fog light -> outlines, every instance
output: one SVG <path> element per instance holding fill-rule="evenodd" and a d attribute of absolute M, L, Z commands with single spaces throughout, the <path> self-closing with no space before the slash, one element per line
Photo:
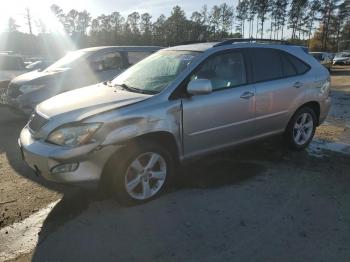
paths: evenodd
<path fill-rule="evenodd" d="M 51 172 L 55 174 L 64 173 L 72 172 L 76 171 L 79 165 L 79 163 L 68 163 L 66 164 L 61 164 L 56 166 L 51 169 Z"/>

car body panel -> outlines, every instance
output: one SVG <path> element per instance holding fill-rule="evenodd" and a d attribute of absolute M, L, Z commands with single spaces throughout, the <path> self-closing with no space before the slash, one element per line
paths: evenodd
<path fill-rule="evenodd" d="M 245 85 L 245 86 L 216 91 L 207 95 L 200 95 L 182 99 L 183 107 L 183 134 L 184 152 L 186 156 L 196 155 L 203 152 L 215 150 L 217 148 L 224 147 L 234 143 L 238 143 L 254 135 L 255 123 L 255 100 L 254 96 L 247 99 L 242 99 L 241 96 L 246 92 L 256 93 L 253 85 Z"/>

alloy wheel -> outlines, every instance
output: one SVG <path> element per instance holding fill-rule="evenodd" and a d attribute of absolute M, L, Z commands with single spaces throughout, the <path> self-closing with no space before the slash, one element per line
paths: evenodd
<path fill-rule="evenodd" d="M 311 137 L 313 132 L 314 124 L 313 118 L 311 114 L 306 112 L 300 115 L 297 119 L 294 125 L 293 132 L 293 137 L 294 141 L 297 145 L 301 146 L 307 143 Z"/>
<path fill-rule="evenodd" d="M 145 200 L 150 198 L 159 192 L 164 184 L 166 179 L 167 173 L 167 165 L 165 160 L 160 154 L 153 152 L 148 152 L 139 155 L 132 161 L 126 171 L 125 178 L 125 188 L 128 194 L 133 198 L 139 200 Z"/>

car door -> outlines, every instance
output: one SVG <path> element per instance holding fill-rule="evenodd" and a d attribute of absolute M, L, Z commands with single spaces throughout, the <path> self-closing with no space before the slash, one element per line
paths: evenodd
<path fill-rule="evenodd" d="M 254 124 L 255 102 L 254 96 L 255 92 L 254 87 L 248 84 L 246 74 L 246 65 L 244 55 L 241 51 L 231 51 L 211 56 L 198 67 L 190 77 L 190 80 L 197 79 L 207 79 L 211 81 L 213 90 L 210 94 L 202 95 L 196 95 L 182 99 L 183 115 L 183 134 L 184 150 L 185 156 L 189 156 L 198 154 L 235 144 L 249 139 L 254 132 Z"/>
<path fill-rule="evenodd" d="M 303 104 L 305 89 L 307 85 L 307 79 L 301 75 L 309 69 L 305 64 L 295 57 L 279 50 L 267 48 L 257 48 L 250 51 L 252 66 L 253 81 L 256 87 L 256 136 L 262 136 L 282 132 L 285 128 L 288 121 L 296 106 Z M 296 63 L 300 64 L 297 69 Z"/>

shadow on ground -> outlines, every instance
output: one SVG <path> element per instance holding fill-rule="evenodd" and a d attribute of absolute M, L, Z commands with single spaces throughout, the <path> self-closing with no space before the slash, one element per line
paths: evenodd
<path fill-rule="evenodd" d="M 309 156 L 306 152 L 294 153 L 284 149 L 277 138 L 275 141 L 256 144 L 240 149 L 210 156 L 189 164 L 180 171 L 179 178 L 171 189 L 159 198 L 146 204 L 127 208 L 121 206 L 114 200 L 100 198 L 96 195 L 80 195 L 73 199 L 64 198 L 52 211 L 43 225 L 38 244 L 32 256 L 33 261 L 233 261 L 274 261 L 277 256 L 280 261 L 341 261 L 350 256 L 349 242 L 350 238 L 346 231 L 349 221 L 349 197 L 348 190 L 350 182 L 344 167 L 350 158 L 336 156 L 320 160 Z"/>

